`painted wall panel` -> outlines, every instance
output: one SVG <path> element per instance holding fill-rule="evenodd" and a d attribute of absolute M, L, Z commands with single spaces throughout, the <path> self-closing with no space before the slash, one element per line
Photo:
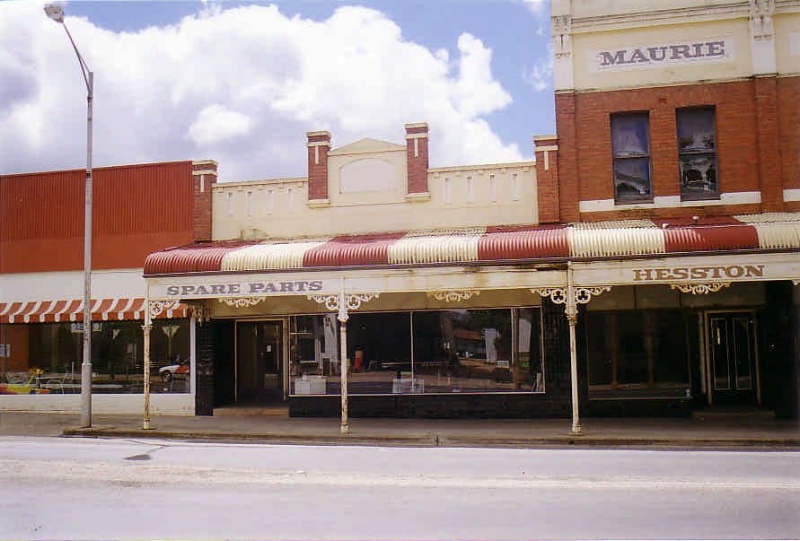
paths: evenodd
<path fill-rule="evenodd" d="M 141 267 L 147 254 L 158 249 L 192 242 L 194 229 L 194 193 L 191 161 L 101 168 L 93 171 L 93 234 L 92 267 L 98 269 Z M 83 268 L 83 243 L 85 170 L 62 171 L 0 176 L 0 273 L 76 270 Z"/>

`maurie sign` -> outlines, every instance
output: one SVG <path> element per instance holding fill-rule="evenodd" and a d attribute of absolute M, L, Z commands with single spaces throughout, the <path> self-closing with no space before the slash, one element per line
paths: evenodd
<path fill-rule="evenodd" d="M 694 41 L 668 44 L 648 45 L 590 52 L 591 62 L 596 71 L 609 71 L 627 69 L 638 69 L 658 67 L 670 64 L 682 64 L 702 62 L 717 62 L 733 60 L 733 43 L 731 38 L 716 38 Z"/>

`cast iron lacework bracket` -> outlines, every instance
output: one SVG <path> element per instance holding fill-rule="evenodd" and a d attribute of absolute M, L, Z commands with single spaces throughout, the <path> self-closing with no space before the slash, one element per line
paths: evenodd
<path fill-rule="evenodd" d="M 706 294 L 720 291 L 723 287 L 728 287 L 732 284 L 729 282 L 714 282 L 710 283 L 701 283 L 697 284 L 689 283 L 682 283 L 670 284 L 670 289 L 677 289 L 684 293 L 701 294 Z"/>
<path fill-rule="evenodd" d="M 205 322 L 210 320 L 211 316 L 211 310 L 207 307 L 203 301 L 185 301 L 185 303 L 190 309 L 192 318 L 194 319 L 201 325 Z"/>
<path fill-rule="evenodd" d="M 474 296 L 480 295 L 480 291 L 476 290 L 451 290 L 447 291 L 443 291 L 427 292 L 427 296 L 440 301 L 451 302 L 458 302 L 467 300 Z"/>
<path fill-rule="evenodd" d="M 254 306 L 266 300 L 265 297 L 240 297 L 236 298 L 219 298 L 218 300 L 221 304 L 225 304 L 232 307 L 240 308 Z"/>
<path fill-rule="evenodd" d="M 611 290 L 611 286 L 599 286 L 597 287 L 573 287 L 574 300 L 575 304 L 586 304 L 591 300 L 592 296 L 596 296 Z M 551 301 L 556 304 L 568 304 L 568 288 L 563 287 L 561 288 L 539 288 L 531 289 L 532 293 L 538 294 L 543 297 L 550 297 Z"/>
<path fill-rule="evenodd" d="M 380 296 L 377 294 L 349 294 L 341 293 L 336 295 L 308 295 L 307 298 L 325 306 L 328 310 L 338 312 L 338 320 L 345 323 L 348 319 L 348 311 L 360 308 L 361 304 L 369 301 Z"/>
<path fill-rule="evenodd" d="M 155 300 L 157 301 L 149 301 L 149 305 L 147 309 L 149 310 L 150 317 L 154 318 L 158 316 L 166 310 L 167 311 L 176 309 L 180 303 L 180 300 L 175 300 L 161 301 Z"/>

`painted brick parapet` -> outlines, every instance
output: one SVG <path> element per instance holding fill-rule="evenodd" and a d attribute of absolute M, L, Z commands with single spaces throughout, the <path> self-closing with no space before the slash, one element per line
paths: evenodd
<path fill-rule="evenodd" d="M 327 131 L 315 131 L 307 133 L 308 161 L 308 197 L 309 203 L 314 202 L 324 202 L 328 200 L 328 154 L 331 148 L 331 134 Z"/>
<path fill-rule="evenodd" d="M 414 194 L 425 194 L 429 192 L 428 181 L 429 158 L 428 145 L 428 125 L 425 123 L 406 124 L 407 168 L 407 192 L 409 195 Z"/>
<path fill-rule="evenodd" d="M 557 136 L 553 135 L 534 137 L 536 165 L 537 201 L 539 223 L 557 223 L 559 219 L 559 171 Z"/>
<path fill-rule="evenodd" d="M 217 182 L 218 174 L 218 165 L 216 161 L 210 160 L 192 161 L 194 200 L 193 218 L 194 230 L 194 241 L 206 241 L 212 239 L 212 191 Z"/>

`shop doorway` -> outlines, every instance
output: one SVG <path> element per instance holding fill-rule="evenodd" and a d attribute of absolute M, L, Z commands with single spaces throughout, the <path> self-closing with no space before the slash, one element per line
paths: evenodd
<path fill-rule="evenodd" d="M 749 312 L 713 312 L 707 314 L 708 327 L 709 377 L 710 388 L 712 393 L 711 402 L 716 405 L 757 405 L 758 399 L 757 388 L 758 384 L 757 371 L 755 313 Z"/>
<path fill-rule="evenodd" d="M 283 378 L 284 354 L 283 321 L 256 321 L 252 322 L 237 322 L 236 339 L 236 355 L 235 400 L 237 404 L 271 404 L 283 402 L 285 398 Z"/>

